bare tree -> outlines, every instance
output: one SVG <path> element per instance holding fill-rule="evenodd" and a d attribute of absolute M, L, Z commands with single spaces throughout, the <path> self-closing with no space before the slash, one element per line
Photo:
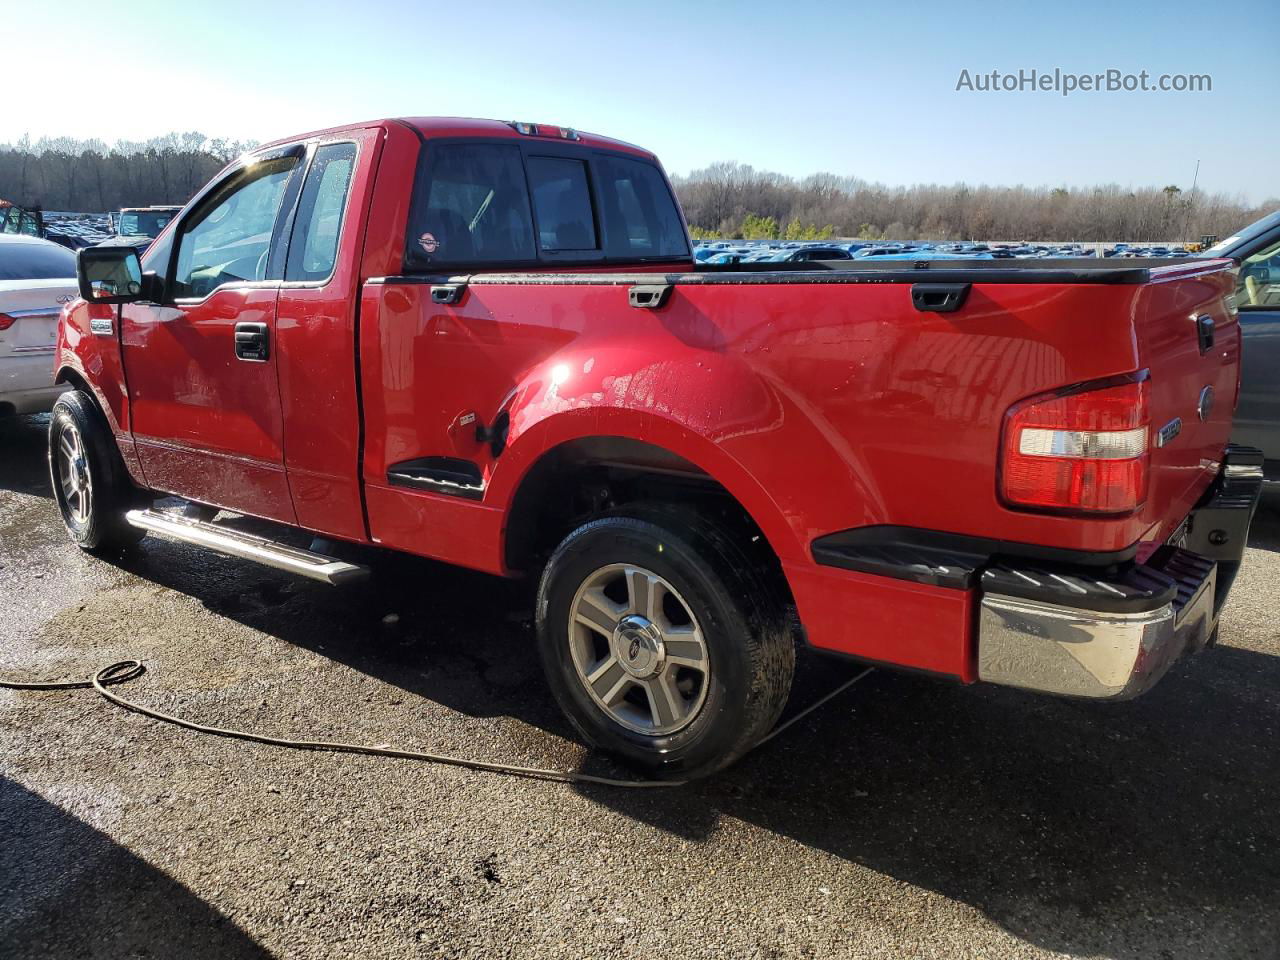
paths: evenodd
<path fill-rule="evenodd" d="M 912 240 L 962 240 L 1157 241 L 1194 240 L 1205 234 L 1225 235 L 1280 206 L 1280 198 L 1254 206 L 1237 197 L 1182 190 L 1178 185 L 1130 190 L 1111 183 L 1088 188 L 921 184 L 898 188 L 823 172 L 798 180 L 735 162 L 720 162 L 674 181 L 690 223 L 704 231 L 740 237 L 744 218 L 772 217 L 778 222 L 834 226 L 837 236 Z"/>
<path fill-rule="evenodd" d="M 34 143 L 26 135 L 13 144 L 0 144 L 0 197 L 27 206 L 43 205 L 44 209 L 97 212 L 128 206 L 183 203 L 229 160 L 254 146 L 248 142 L 209 139 L 195 131 L 168 135 L 143 142 L 119 141 L 110 146 L 97 139 L 79 140 L 70 137 L 44 138 Z"/>

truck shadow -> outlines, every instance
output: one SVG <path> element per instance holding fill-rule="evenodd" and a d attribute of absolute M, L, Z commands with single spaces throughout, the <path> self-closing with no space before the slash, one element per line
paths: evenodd
<path fill-rule="evenodd" d="M 271 956 L 230 920 L 159 869 L 143 861 L 95 829 L 9 779 L 0 776 L 0 836 L 4 855 L 0 859 L 0 957 L 38 958 L 152 956 L 218 960 L 230 958 L 265 958 Z"/>
<path fill-rule="evenodd" d="M 1175 916 L 1237 919 L 1235 947 L 1265 951 L 1280 918 L 1280 824 L 1272 813 L 1279 798 L 1280 658 L 1223 645 L 1178 668 L 1152 693 L 1132 703 L 1104 704 L 1058 700 L 996 688 L 971 688 L 879 671 L 716 779 L 668 792 L 580 789 L 589 801 L 694 842 L 710 841 L 725 817 L 741 820 L 863 867 L 970 905 L 1016 936 L 1045 949 L 1122 957 L 1151 956 L 1151 917 Z M 340 591 L 247 570 L 236 562 L 188 555 L 184 547 L 150 540 L 125 566 L 138 575 L 200 598 L 208 608 L 470 716 L 511 716 L 561 737 L 572 737 L 543 682 L 534 647 L 528 587 L 412 558 L 381 556 L 371 585 Z M 825 658 L 805 657 L 788 713 L 816 700 L 857 668 Z M 609 761 L 590 756 L 584 768 L 617 775 Z"/>

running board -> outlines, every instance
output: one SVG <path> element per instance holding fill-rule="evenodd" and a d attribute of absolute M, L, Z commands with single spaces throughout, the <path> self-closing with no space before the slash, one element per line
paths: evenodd
<path fill-rule="evenodd" d="M 270 567 L 334 585 L 339 585 L 366 579 L 369 574 L 368 566 L 353 564 L 327 556 L 168 511 L 148 509 L 127 511 L 126 520 L 131 525 L 162 536 L 209 549 L 230 556 L 250 560 Z"/>

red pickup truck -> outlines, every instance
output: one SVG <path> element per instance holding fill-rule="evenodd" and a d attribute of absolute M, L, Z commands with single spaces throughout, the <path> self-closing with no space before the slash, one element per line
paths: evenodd
<path fill-rule="evenodd" d="M 553 125 L 410 118 L 341 127 L 273 143 L 230 165 L 187 205 L 140 259 L 129 247 L 80 251 L 80 296 L 62 316 L 55 376 L 69 386 L 50 423 L 53 490 L 70 536 L 88 551 L 117 551 L 151 531 L 337 584 L 368 573 L 323 543 L 371 544 L 536 582 L 540 650 L 553 694 L 585 739 L 661 776 L 702 776 L 730 762 L 768 733 L 788 697 L 797 645 L 970 683 L 982 681 L 1077 697 L 1125 698 L 1146 690 L 1178 655 L 1213 643 L 1219 613 L 1239 564 L 1260 485 L 1260 454 L 1227 445 L 1238 385 L 1240 340 L 1229 261 L 831 262 L 704 267 L 693 263 L 684 219 L 656 157 L 635 146 Z M 229 528 L 213 507 L 314 533 L 310 551 Z M 149 506 L 162 493 L 198 505 L 180 513 Z"/>

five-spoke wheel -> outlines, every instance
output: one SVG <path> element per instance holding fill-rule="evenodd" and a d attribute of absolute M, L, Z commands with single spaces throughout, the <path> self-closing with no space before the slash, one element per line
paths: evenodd
<path fill-rule="evenodd" d="M 92 480 L 85 455 L 84 442 L 79 430 L 74 424 L 68 423 L 61 432 L 54 455 L 58 477 L 69 517 L 77 523 L 83 524 L 88 522 L 92 503 Z"/>
<path fill-rule="evenodd" d="M 705 702 L 711 666 L 703 634 L 687 603 L 667 580 L 646 568 L 616 563 L 605 565 L 584 580 L 573 600 L 573 617 L 568 629 L 568 640 L 577 674 L 598 706 L 623 727 L 649 735 L 672 734 L 687 725 Z"/>

